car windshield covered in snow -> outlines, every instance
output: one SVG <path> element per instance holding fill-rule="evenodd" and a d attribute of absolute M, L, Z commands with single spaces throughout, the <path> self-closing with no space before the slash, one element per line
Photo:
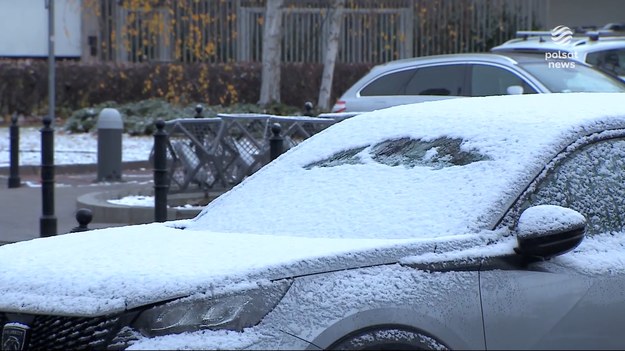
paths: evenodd
<path fill-rule="evenodd" d="M 357 116 L 342 122 L 308 140 L 249 178 L 232 191 L 211 202 L 197 218 L 182 225 L 186 229 L 312 237 L 352 238 L 426 238 L 461 234 L 480 229 L 492 229 L 500 220 L 504 211 L 551 157 L 577 136 L 572 130 L 593 110 L 601 107 L 593 98 L 604 94 L 580 95 L 579 114 L 561 114 L 559 100 L 571 103 L 571 97 L 565 95 L 550 97 L 543 96 L 503 99 L 476 98 L 457 103 L 446 103 L 400 106 Z M 513 118 L 503 116 L 504 111 L 514 111 L 513 104 L 518 104 L 518 114 Z"/>

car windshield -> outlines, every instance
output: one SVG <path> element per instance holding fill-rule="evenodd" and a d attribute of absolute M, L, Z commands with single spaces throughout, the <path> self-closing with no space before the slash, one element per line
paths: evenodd
<path fill-rule="evenodd" d="M 305 141 L 245 180 L 240 185 L 209 203 L 197 218 L 180 225 L 188 230 L 206 230 L 211 232 L 244 234 L 249 233 L 313 238 L 422 239 L 460 235 L 493 228 L 506 209 L 550 158 L 563 148 L 560 139 L 573 118 L 583 118 L 601 103 L 590 103 L 604 94 L 587 94 L 583 96 L 586 102 L 577 116 L 561 115 L 561 103 L 573 101 L 570 94 L 535 94 L 531 95 L 463 99 L 462 104 L 452 100 L 399 106 L 357 116 L 338 123 Z M 499 118 L 507 115 L 507 111 L 515 111 L 516 118 Z"/>
<path fill-rule="evenodd" d="M 580 64 L 570 65 L 574 62 L 566 61 L 551 61 L 547 63 L 543 62 L 537 62 L 520 64 L 520 66 L 533 75 L 552 92 L 557 93 L 580 92 L 625 92 L 625 85 L 618 80 L 607 75 L 599 71 Z"/>

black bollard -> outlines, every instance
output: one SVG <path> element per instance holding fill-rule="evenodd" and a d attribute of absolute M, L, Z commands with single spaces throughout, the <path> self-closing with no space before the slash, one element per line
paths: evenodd
<path fill-rule="evenodd" d="M 156 121 L 156 126 L 157 130 L 154 135 L 154 183 L 155 205 L 155 222 L 165 222 L 167 219 L 167 195 L 169 187 L 167 164 L 167 134 L 164 129 L 166 123 L 160 119 Z"/>
<path fill-rule="evenodd" d="M 78 226 L 73 228 L 70 232 L 72 233 L 77 232 L 82 232 L 90 230 L 87 225 L 92 221 L 93 215 L 91 210 L 84 208 L 82 208 L 76 211 L 75 217 L 77 221 L 79 224 Z"/>
<path fill-rule="evenodd" d="M 200 104 L 198 104 L 195 108 L 196 113 L 194 117 L 197 118 L 203 118 L 203 113 L 202 115 L 203 110 L 203 106 Z"/>
<path fill-rule="evenodd" d="M 313 116 L 313 111 L 312 113 L 313 107 L 313 106 L 312 102 L 308 101 L 307 101 L 304 106 L 305 109 L 304 114 L 306 116 Z"/>
<path fill-rule="evenodd" d="M 19 174 L 19 133 L 18 118 L 15 114 L 11 117 L 10 136 L 10 174 L 8 180 L 8 188 L 17 188 L 21 186 L 21 182 Z"/>
<path fill-rule="evenodd" d="M 281 131 L 281 127 L 279 123 L 273 123 L 271 128 L 272 135 L 269 140 L 270 148 L 270 161 L 273 161 L 283 153 L 283 137 L 280 135 Z"/>
<path fill-rule="evenodd" d="M 42 157 L 41 162 L 42 206 L 43 212 L 40 221 L 40 237 L 49 237 L 57 234 L 57 219 L 54 214 L 54 185 L 55 181 L 54 150 L 54 130 L 51 126 L 52 118 L 48 116 L 43 119 L 44 126 L 41 130 Z"/>

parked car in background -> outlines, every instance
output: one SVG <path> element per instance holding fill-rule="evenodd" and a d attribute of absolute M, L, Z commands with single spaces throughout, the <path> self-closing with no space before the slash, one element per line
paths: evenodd
<path fill-rule="evenodd" d="M 505 52 L 494 54 L 485 53 L 440 55 L 393 61 L 382 65 L 376 66 L 343 94 L 333 107 L 332 112 L 352 112 L 369 111 L 403 104 L 460 97 L 490 96 L 494 95 L 566 92 L 625 92 L 625 84 L 620 81 L 585 64 L 562 58 L 554 58 L 548 61 L 541 55 Z"/>
<path fill-rule="evenodd" d="M 625 31 L 613 30 L 614 25 L 607 25 L 605 29 L 597 30 L 590 30 L 576 33 L 568 44 L 554 42 L 551 38 L 551 31 L 517 31 L 517 37 L 491 49 L 495 53 L 557 53 L 561 56 L 566 55 L 579 61 L 587 63 L 625 80 Z"/>
<path fill-rule="evenodd" d="M 211 203 L 195 219 L 88 231 L 0 246 L 0 322 L 3 349 L 400 349 L 613 349 L 625 346 L 625 212 L 622 207 L 625 196 L 625 108 L 620 94 L 573 93 L 484 97 L 439 101 L 395 107 L 351 117 L 304 141 Z"/>

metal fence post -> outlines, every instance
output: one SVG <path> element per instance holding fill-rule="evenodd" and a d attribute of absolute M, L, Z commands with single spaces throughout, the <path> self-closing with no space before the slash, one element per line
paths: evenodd
<path fill-rule="evenodd" d="M 203 118 L 203 113 L 202 115 L 203 110 L 203 106 L 201 104 L 197 104 L 195 108 L 196 113 L 194 117 L 197 118 Z"/>
<path fill-rule="evenodd" d="M 305 112 L 304 110 L 304 115 L 307 116 L 313 116 L 313 106 L 312 102 L 308 101 L 307 101 L 304 106 Z"/>
<path fill-rule="evenodd" d="M 283 153 L 283 137 L 280 135 L 281 131 L 281 127 L 279 123 L 272 123 L 271 129 L 272 135 L 269 140 L 270 148 L 270 161 L 273 161 Z"/>
<path fill-rule="evenodd" d="M 52 120 L 52 116 L 48 116 L 43 119 L 44 126 L 41 130 L 41 142 L 42 146 L 41 171 L 42 195 L 42 215 L 40 218 L 40 237 L 49 237 L 57 234 L 57 219 L 54 213 L 55 206 L 54 201 L 54 179 L 55 175 L 54 156 L 54 130 L 51 126 Z"/>
<path fill-rule="evenodd" d="M 10 136 L 10 174 L 8 180 L 8 188 L 16 188 L 20 187 L 21 183 L 19 172 L 19 133 L 18 118 L 15 114 L 11 117 Z"/>
<path fill-rule="evenodd" d="M 87 225 L 92 221 L 93 216 L 92 211 L 86 208 L 81 208 L 76 212 L 75 217 L 77 221 L 79 224 L 78 226 L 73 228 L 70 232 L 72 233 L 77 232 L 82 232 L 90 230 Z"/>
<path fill-rule="evenodd" d="M 166 123 L 160 119 L 156 121 L 156 126 L 157 130 L 154 135 L 154 183 L 155 205 L 155 222 L 165 222 L 167 219 L 167 195 L 169 187 L 167 164 L 167 134 L 164 129 Z"/>

